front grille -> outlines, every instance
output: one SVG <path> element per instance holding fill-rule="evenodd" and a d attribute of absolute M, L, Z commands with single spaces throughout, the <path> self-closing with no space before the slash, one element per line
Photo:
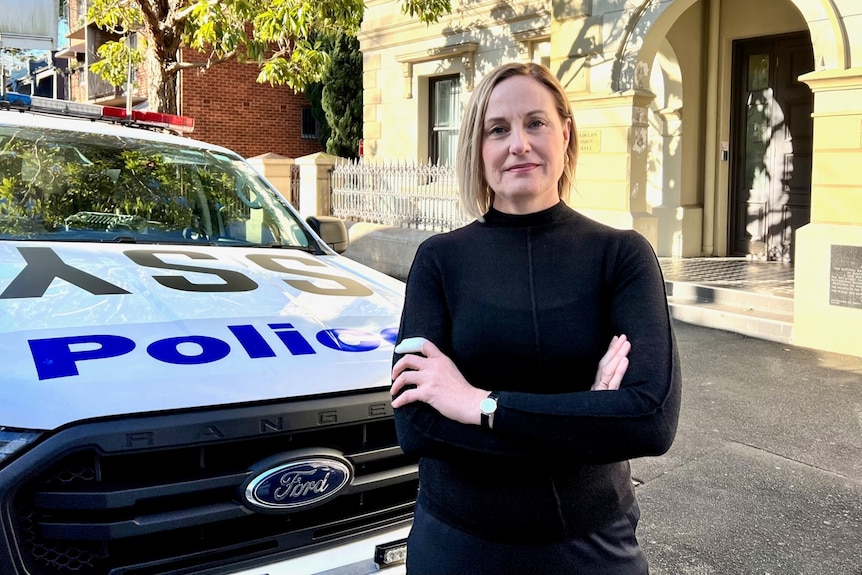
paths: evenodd
<path fill-rule="evenodd" d="M 33 575 L 148 575 L 189 572 L 250 560 L 280 558 L 410 518 L 418 486 L 416 461 L 406 457 L 397 446 L 388 392 L 206 412 L 184 413 L 94 424 L 60 433 L 41 447 L 52 453 L 50 466 L 17 487 L 11 512 L 13 529 L 22 565 Z M 337 450 L 354 465 L 355 474 L 350 486 L 323 505 L 289 513 L 256 513 L 241 502 L 241 488 L 258 462 L 296 450 Z"/>

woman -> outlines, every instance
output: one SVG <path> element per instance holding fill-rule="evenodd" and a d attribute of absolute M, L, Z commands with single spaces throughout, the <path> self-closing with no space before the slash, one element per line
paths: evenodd
<path fill-rule="evenodd" d="M 411 575 L 537 573 L 644 575 L 649 569 L 634 534 L 639 515 L 627 460 L 667 452 L 676 432 L 681 390 L 678 357 L 660 268 L 649 242 L 635 232 L 612 229 L 578 214 L 563 203 L 574 179 L 577 147 L 575 128 L 565 91 L 546 67 L 516 63 L 501 66 L 483 78 L 470 98 L 462 124 L 457 167 L 462 204 L 478 221 L 451 232 L 434 236 L 421 244 L 409 273 L 399 338 L 424 338 L 420 353 L 400 353 L 404 346 L 396 348 L 392 393 L 400 444 L 406 453 L 420 455 L 420 488 L 413 527 L 408 542 L 408 571 Z"/>

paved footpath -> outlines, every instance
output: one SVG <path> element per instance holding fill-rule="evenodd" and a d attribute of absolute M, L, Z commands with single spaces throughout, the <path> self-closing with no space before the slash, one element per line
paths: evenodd
<path fill-rule="evenodd" d="M 633 475 L 644 483 L 637 488 L 642 514 L 638 537 L 650 561 L 652 575 L 862 575 L 862 358 L 831 354 L 677 322 L 676 333 L 682 361 L 683 399 L 679 429 L 674 446 L 665 456 L 632 461 Z"/>

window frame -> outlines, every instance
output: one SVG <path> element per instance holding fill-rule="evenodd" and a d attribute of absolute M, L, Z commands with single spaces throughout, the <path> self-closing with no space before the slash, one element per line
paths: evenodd
<path fill-rule="evenodd" d="M 301 109 L 301 138 L 310 140 L 313 139 L 318 139 L 320 136 L 320 124 L 314 116 L 312 106 L 303 106 Z M 314 132 L 307 131 L 307 122 L 313 123 Z"/>
<path fill-rule="evenodd" d="M 429 98 L 428 117 L 428 148 L 430 161 L 434 164 L 442 164 L 441 160 L 445 161 L 446 165 L 454 165 L 455 153 L 461 120 L 460 99 L 462 88 L 461 74 L 452 74 L 430 77 L 428 81 Z M 446 82 L 452 82 L 453 88 L 449 95 L 451 107 L 449 117 L 441 120 L 438 102 L 438 93 L 437 86 Z M 454 132 L 455 138 L 455 144 L 450 152 L 450 158 L 445 159 L 441 158 L 441 141 L 440 136 L 445 133 L 449 135 Z"/>

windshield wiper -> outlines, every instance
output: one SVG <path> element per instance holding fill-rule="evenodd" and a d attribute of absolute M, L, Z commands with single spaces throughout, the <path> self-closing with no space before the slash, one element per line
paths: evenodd
<path fill-rule="evenodd" d="M 309 246 L 294 245 L 288 244 L 283 244 L 279 242 L 275 241 L 271 241 L 266 243 L 252 244 L 248 247 L 264 248 L 285 249 L 292 249 L 304 251 L 311 253 L 315 253 L 315 250 Z"/>
<path fill-rule="evenodd" d="M 215 246 L 219 244 L 211 241 L 188 241 L 178 240 L 174 238 L 167 239 L 151 238 L 138 238 L 126 235 L 120 235 L 112 238 L 98 240 L 102 243 L 141 244 L 173 245 L 180 246 Z"/>
<path fill-rule="evenodd" d="M 103 243 L 129 243 L 134 244 L 139 242 L 135 237 L 127 235 L 119 235 L 109 239 L 101 239 L 100 242 Z"/>

